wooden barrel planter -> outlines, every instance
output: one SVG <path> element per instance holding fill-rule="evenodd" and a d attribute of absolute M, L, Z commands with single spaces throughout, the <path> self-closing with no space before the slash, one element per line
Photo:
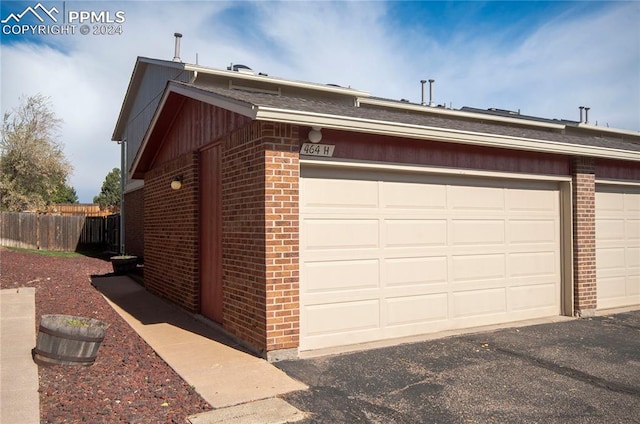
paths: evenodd
<path fill-rule="evenodd" d="M 65 315 L 43 315 L 40 322 L 36 345 L 32 352 L 34 361 L 40 365 L 49 365 L 54 364 L 91 366 L 94 362 L 109 325 L 96 319 Z"/>
<path fill-rule="evenodd" d="M 114 256 L 110 258 L 112 265 L 113 270 L 115 274 L 120 275 L 126 274 L 132 272 L 136 270 L 138 260 L 137 256 L 121 255 L 123 256 Z"/>

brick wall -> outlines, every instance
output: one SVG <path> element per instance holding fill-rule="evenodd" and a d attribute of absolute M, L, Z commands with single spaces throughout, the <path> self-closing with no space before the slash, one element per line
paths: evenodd
<path fill-rule="evenodd" d="M 124 198 L 125 205 L 124 212 L 125 219 L 124 223 L 125 231 L 125 254 L 133 255 L 144 258 L 144 187 L 131 192 L 125 193 Z"/>
<path fill-rule="evenodd" d="M 265 350 L 265 333 L 266 319 L 265 315 L 264 214 L 262 199 L 264 191 L 264 157 L 260 139 L 259 123 L 255 122 L 223 138 L 222 149 L 222 232 L 223 257 L 222 262 L 223 284 L 223 327 L 258 350 Z"/>
<path fill-rule="evenodd" d="M 267 351 L 296 348 L 299 344 L 299 246 L 299 156 L 298 128 L 286 125 L 270 124 L 264 123 L 263 129 L 265 152 L 265 196 L 266 274 L 267 299 L 266 314 L 267 320 L 266 335 Z"/>
<path fill-rule="evenodd" d="M 148 290 L 170 300 L 192 312 L 199 312 L 199 264 L 198 246 L 199 242 L 198 223 L 198 155 L 195 151 L 165 163 L 147 172 L 145 176 L 144 201 L 144 213 L 145 285 Z M 182 189 L 173 191 L 169 185 L 175 176 L 183 176 Z"/>
<path fill-rule="evenodd" d="M 595 212 L 595 162 L 593 158 L 575 158 L 572 164 L 573 196 L 573 255 L 574 277 L 574 311 L 577 316 L 589 316 L 593 315 L 597 306 L 596 263 Z"/>
<path fill-rule="evenodd" d="M 299 327 L 298 296 L 298 217 L 297 212 L 298 190 L 298 142 L 297 127 L 267 123 L 255 122 L 233 133 L 223 139 L 222 177 L 223 183 L 223 289 L 224 293 L 223 324 L 226 329 L 262 352 L 297 347 Z"/>

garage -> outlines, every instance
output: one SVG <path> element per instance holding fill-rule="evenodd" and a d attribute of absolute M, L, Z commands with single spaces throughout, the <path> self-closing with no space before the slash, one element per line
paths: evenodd
<path fill-rule="evenodd" d="M 636 186 L 597 184 L 595 200 L 596 206 L 596 266 L 598 309 L 604 309 L 640 305 L 640 187 Z"/>
<path fill-rule="evenodd" d="M 561 246 L 560 191 L 558 182 L 425 173 L 410 169 L 358 169 L 315 165 L 309 162 L 301 166 L 300 199 L 300 351 L 402 337 L 439 331 L 559 315 L 561 311 Z"/>

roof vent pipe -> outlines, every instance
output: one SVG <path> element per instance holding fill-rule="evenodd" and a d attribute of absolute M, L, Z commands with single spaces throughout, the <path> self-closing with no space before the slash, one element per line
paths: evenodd
<path fill-rule="evenodd" d="M 580 117 L 579 122 L 582 123 L 583 121 L 583 116 L 584 106 L 579 106 L 580 113 Z"/>
<path fill-rule="evenodd" d="M 436 81 L 433 79 L 429 79 L 429 106 L 431 107 L 435 106 L 435 104 L 433 100 L 433 83 Z"/>
<path fill-rule="evenodd" d="M 588 122 L 588 114 L 590 107 L 585 107 L 585 124 L 588 124 L 589 120 Z"/>
<path fill-rule="evenodd" d="M 174 33 L 175 41 L 175 51 L 174 55 L 173 62 L 181 62 L 180 55 L 180 40 L 183 34 L 175 32 L 177 33 Z"/>
<path fill-rule="evenodd" d="M 425 97 L 425 85 L 427 81 L 425 80 L 421 80 L 422 89 L 422 93 L 421 104 L 422 106 L 426 106 Z"/>

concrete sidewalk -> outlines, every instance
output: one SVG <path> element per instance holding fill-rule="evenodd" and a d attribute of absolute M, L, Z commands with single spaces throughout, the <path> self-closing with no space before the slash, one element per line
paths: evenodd
<path fill-rule="evenodd" d="M 37 365 L 32 361 L 31 350 L 36 346 L 35 313 L 35 288 L 21 288 L 17 289 L 0 289 L 0 423 L 7 424 L 17 423 L 26 424 L 36 424 L 40 422 L 39 403 L 39 386 Z"/>
<path fill-rule="evenodd" d="M 242 423 L 257 422 L 268 423 L 291 422 L 304 418 L 304 414 L 276 397 L 293 391 L 304 390 L 307 386 L 289 377 L 285 373 L 266 361 L 243 351 L 241 347 L 221 331 L 198 320 L 194 316 L 151 294 L 142 286 L 126 276 L 93 277 L 92 283 L 105 297 L 110 304 L 157 353 L 168 364 L 210 404 L 217 410 L 188 418 L 193 423 L 203 424 L 212 423 Z M 268 421 L 264 414 L 270 410 Z"/>

